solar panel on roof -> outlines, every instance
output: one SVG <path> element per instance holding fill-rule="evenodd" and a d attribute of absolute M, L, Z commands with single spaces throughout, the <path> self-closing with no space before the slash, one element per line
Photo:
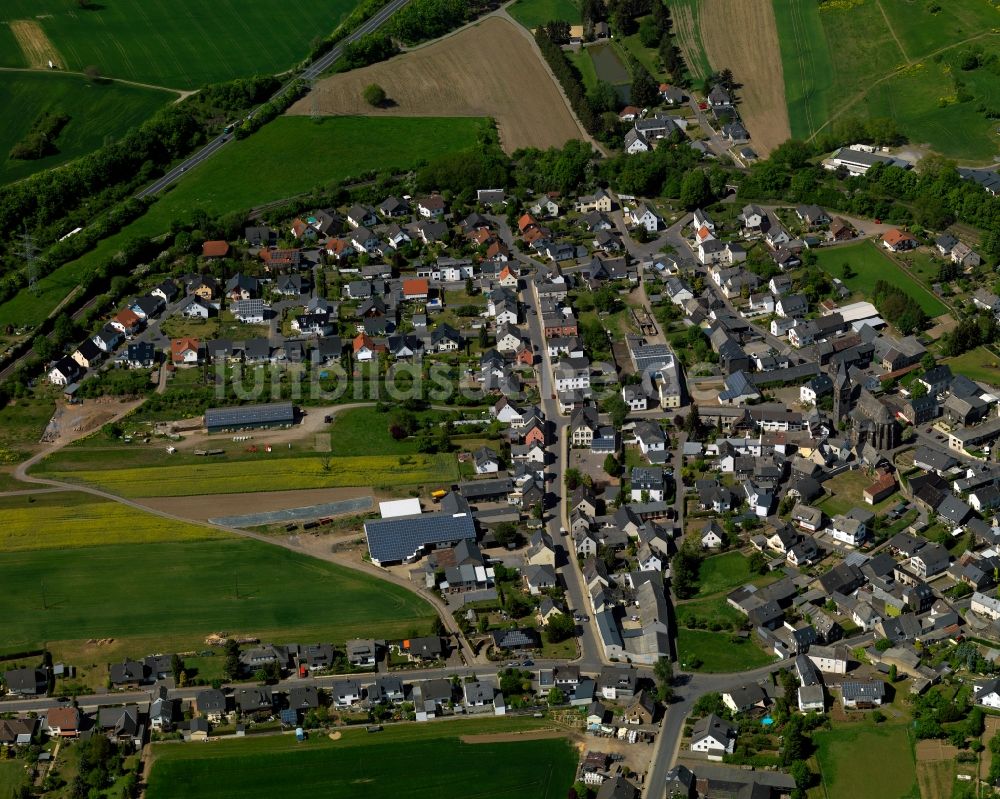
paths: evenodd
<path fill-rule="evenodd" d="M 205 414 L 205 427 L 236 427 L 255 424 L 290 423 L 294 421 L 294 408 L 292 403 L 271 403 L 265 404 L 227 408 L 206 409 Z"/>
<path fill-rule="evenodd" d="M 425 546 L 476 538 L 475 522 L 469 514 L 455 516 L 438 513 L 414 516 L 393 518 L 366 522 L 364 527 L 372 560 L 381 563 L 407 560 Z"/>

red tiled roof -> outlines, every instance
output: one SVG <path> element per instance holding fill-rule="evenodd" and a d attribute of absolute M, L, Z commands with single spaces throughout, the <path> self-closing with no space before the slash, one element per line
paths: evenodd
<path fill-rule="evenodd" d="M 423 278 L 405 279 L 402 284 L 402 288 L 404 297 L 424 295 L 426 296 L 429 291 L 429 283 L 427 279 Z"/>
<path fill-rule="evenodd" d="M 212 240 L 203 243 L 202 254 L 205 257 L 225 257 L 229 252 L 229 244 L 223 240 Z"/>
<path fill-rule="evenodd" d="M 897 229 L 893 229 L 883 234 L 883 240 L 892 246 L 896 246 L 903 241 L 916 241 L 915 237 L 908 233 Z"/>

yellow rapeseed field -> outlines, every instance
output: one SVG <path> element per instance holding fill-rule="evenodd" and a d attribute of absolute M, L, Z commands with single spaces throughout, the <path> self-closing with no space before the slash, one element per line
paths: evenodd
<path fill-rule="evenodd" d="M 25 496 L 5 501 L 0 511 L 0 552 L 46 549 L 63 549 L 111 544 L 130 544 L 207 539 L 226 536 L 223 532 L 192 524 L 179 523 L 108 501 L 103 501 L 72 492 L 64 494 L 45 495 L 30 504 Z"/>

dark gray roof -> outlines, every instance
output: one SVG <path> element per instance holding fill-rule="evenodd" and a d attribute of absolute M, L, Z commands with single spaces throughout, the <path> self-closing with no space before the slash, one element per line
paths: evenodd
<path fill-rule="evenodd" d="M 265 404 L 226 408 L 206 409 L 205 414 L 205 427 L 238 427 L 250 424 L 277 424 L 284 423 L 291 424 L 295 419 L 293 403 L 271 403 Z"/>
<path fill-rule="evenodd" d="M 441 513 L 429 513 L 366 522 L 364 527 L 372 560 L 380 563 L 402 561 L 410 558 L 425 546 L 476 538 L 475 523 L 470 515 L 449 515 Z"/>

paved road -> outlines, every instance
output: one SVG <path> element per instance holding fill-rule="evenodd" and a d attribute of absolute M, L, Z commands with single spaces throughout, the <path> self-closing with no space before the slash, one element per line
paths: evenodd
<path fill-rule="evenodd" d="M 387 5 L 324 55 L 314 61 L 307 67 L 279 88 L 269 101 L 279 98 L 289 90 L 293 82 L 298 79 L 312 81 L 324 72 L 341 56 L 346 45 L 376 30 L 386 23 L 393 14 L 407 4 L 410 0 L 391 0 Z M 141 198 L 158 194 L 168 186 L 180 179 L 189 170 L 207 160 L 232 141 L 232 134 L 221 134 L 205 145 L 197 152 L 170 170 L 160 178 L 137 193 L 136 197 Z M 259 111 L 259 106 L 247 115 L 248 120 L 253 118 Z"/>

